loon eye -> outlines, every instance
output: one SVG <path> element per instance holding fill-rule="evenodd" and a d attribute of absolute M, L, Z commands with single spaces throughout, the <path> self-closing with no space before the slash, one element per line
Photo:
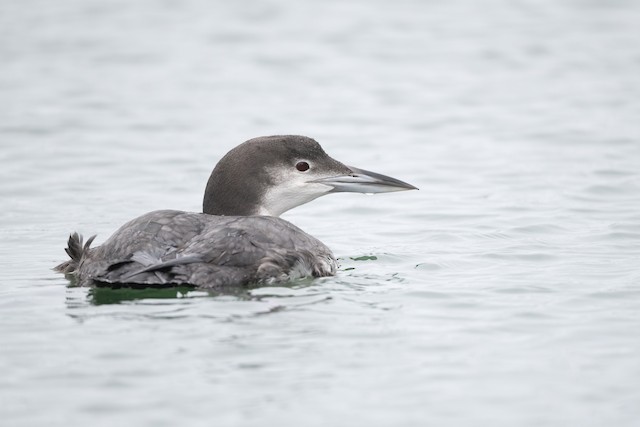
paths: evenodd
<path fill-rule="evenodd" d="M 301 161 L 296 164 L 296 169 L 301 172 L 305 172 L 306 171 L 310 168 L 309 163 L 305 162 L 306 161 Z"/>

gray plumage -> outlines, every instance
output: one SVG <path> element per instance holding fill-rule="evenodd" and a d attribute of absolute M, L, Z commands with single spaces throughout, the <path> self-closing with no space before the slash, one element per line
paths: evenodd
<path fill-rule="evenodd" d="M 306 276 L 325 276 L 335 274 L 336 262 L 330 250 L 319 241 L 288 222 L 277 217 L 259 216 L 246 217 L 234 216 L 216 216 L 178 211 L 162 210 L 148 213 L 125 224 L 103 244 L 93 249 L 89 249 L 89 242 L 83 246 L 81 237 L 76 233 L 69 238 L 72 261 L 59 266 L 60 271 L 77 274 L 79 285 L 115 285 L 125 283 L 133 285 L 162 286 L 192 285 L 204 288 L 218 288 L 256 283 L 268 283 Z"/>
<path fill-rule="evenodd" d="M 202 213 L 163 210 L 147 213 L 125 224 L 100 246 L 91 248 L 94 235 L 84 244 L 82 236 L 72 233 L 66 251 L 70 259 L 54 268 L 72 277 L 80 285 L 148 287 L 190 285 L 201 288 L 214 289 L 258 283 L 268 284 L 307 276 L 318 277 L 336 274 L 337 262 L 329 248 L 291 223 L 277 217 L 282 212 L 320 196 L 336 191 L 381 192 L 407 190 L 415 187 L 392 178 L 346 166 L 328 156 L 316 141 L 302 136 L 273 136 L 253 139 L 242 144 L 224 156 L 212 173 L 206 188 Z"/>

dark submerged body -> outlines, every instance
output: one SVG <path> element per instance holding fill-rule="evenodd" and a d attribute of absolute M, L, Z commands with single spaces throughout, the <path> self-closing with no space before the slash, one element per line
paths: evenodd
<path fill-rule="evenodd" d="M 277 217 L 261 216 L 218 216 L 169 210 L 162 210 L 145 214 L 125 224 L 103 244 L 93 249 L 82 247 L 82 239 L 76 234 L 70 237 L 68 252 L 72 259 L 56 268 L 60 271 L 75 274 L 78 285 L 134 286 L 147 287 L 188 285 L 212 289 L 256 283 L 271 283 L 306 276 L 320 277 L 335 274 L 336 262 L 329 248 L 292 224 Z"/>

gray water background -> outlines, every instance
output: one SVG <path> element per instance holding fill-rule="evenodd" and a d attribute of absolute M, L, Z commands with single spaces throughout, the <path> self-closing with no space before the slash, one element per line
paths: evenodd
<path fill-rule="evenodd" d="M 636 1 L 337 1 L 24 1 L 0 2 L 0 316 L 0 424 L 8 426 L 356 426 L 638 426 L 640 415 L 640 3 Z M 398 177 L 420 187 L 420 191 L 375 196 L 329 195 L 283 216 L 332 247 L 342 266 L 336 277 L 256 289 L 248 295 L 219 295 L 173 290 L 167 293 L 96 291 L 74 287 L 49 269 L 65 258 L 63 247 L 69 232 L 77 230 L 102 242 L 125 221 L 150 210 L 168 208 L 198 211 L 208 173 L 228 149 L 253 136 L 286 133 L 314 136 L 332 156 L 353 165 Z"/>

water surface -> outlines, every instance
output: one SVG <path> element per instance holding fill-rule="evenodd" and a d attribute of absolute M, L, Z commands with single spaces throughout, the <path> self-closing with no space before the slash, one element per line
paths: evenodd
<path fill-rule="evenodd" d="M 33 0 L 0 5 L 0 253 L 3 269 L 0 305 L 0 419 L 12 426 L 148 425 L 463 426 L 633 426 L 640 416 L 640 100 L 640 5 L 631 1 L 457 1 L 442 3 L 425 1 L 223 2 Z M 125 221 L 150 210 L 168 208 L 198 211 L 210 169 L 231 147 L 254 136 L 286 133 L 316 137 L 332 156 L 353 165 L 391 175 L 415 184 L 421 191 L 374 196 L 334 195 L 287 213 L 283 216 L 330 246 L 341 261 L 337 277 L 220 295 L 180 289 L 164 291 L 116 291 L 75 288 L 49 269 L 65 258 L 63 247 L 69 232 L 77 230 L 102 242 Z"/>

